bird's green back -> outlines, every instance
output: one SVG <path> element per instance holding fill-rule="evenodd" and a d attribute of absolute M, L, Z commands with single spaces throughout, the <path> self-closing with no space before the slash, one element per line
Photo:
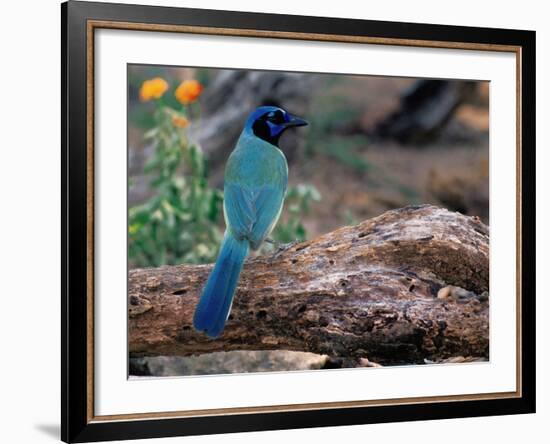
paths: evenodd
<path fill-rule="evenodd" d="M 225 184 L 234 183 L 248 187 L 255 187 L 268 185 L 275 186 L 282 186 L 286 192 L 288 177 L 288 168 L 285 156 L 279 148 L 261 139 L 251 136 L 245 134 L 240 138 L 236 147 L 229 157 L 226 165 L 225 174 Z"/>
<path fill-rule="evenodd" d="M 237 146 L 230 156 L 226 165 L 224 188 L 224 213 L 228 230 L 238 239 L 249 239 L 252 249 L 257 249 L 269 234 L 280 216 L 287 187 L 288 173 L 287 163 L 283 153 L 276 147 L 267 142 L 257 138 L 244 135 L 239 139 Z"/>

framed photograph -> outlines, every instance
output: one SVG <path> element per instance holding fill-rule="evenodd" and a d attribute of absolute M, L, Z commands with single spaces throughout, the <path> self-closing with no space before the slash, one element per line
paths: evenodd
<path fill-rule="evenodd" d="M 62 440 L 80 442 L 526 413 L 535 412 L 535 32 L 525 31 L 69 1 L 62 5 Z"/>

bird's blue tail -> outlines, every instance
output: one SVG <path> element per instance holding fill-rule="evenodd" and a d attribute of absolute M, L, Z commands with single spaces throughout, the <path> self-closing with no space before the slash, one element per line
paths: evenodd
<path fill-rule="evenodd" d="M 230 311 L 234 294 L 242 267 L 249 250 L 249 244 L 247 240 L 238 240 L 226 231 L 218 258 L 205 286 L 195 312 L 193 321 L 195 329 L 202 332 L 211 337 L 218 337 L 223 330 Z"/>

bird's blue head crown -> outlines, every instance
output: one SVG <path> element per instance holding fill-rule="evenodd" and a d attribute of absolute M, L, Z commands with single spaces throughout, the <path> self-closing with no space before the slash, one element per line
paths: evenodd
<path fill-rule="evenodd" d="M 256 136 L 276 146 L 278 145 L 279 139 L 283 132 L 287 129 L 293 127 L 304 126 L 308 124 L 306 121 L 289 113 L 283 109 L 275 106 L 261 106 L 252 112 L 248 118 L 245 125 L 245 131 L 251 132 Z"/>

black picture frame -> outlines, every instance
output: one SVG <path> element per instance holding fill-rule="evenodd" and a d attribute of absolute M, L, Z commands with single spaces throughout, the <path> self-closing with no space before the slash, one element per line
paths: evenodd
<path fill-rule="evenodd" d="M 535 411 L 535 31 L 527 31 L 299 16 L 69 1 L 61 5 L 62 39 L 62 127 L 62 276 L 62 384 L 61 439 L 66 442 L 82 442 L 299 428 L 528 413 Z M 520 338 L 521 394 L 508 398 L 368 406 L 348 408 L 326 408 L 317 410 L 289 411 L 107 421 L 97 420 L 90 413 L 90 362 L 88 358 L 90 338 L 93 333 L 93 315 L 87 297 L 90 287 L 90 193 L 88 145 L 90 141 L 87 80 L 90 75 L 87 44 L 90 30 L 88 24 L 91 20 L 98 21 L 186 26 L 293 33 L 434 42 L 453 44 L 509 45 L 519 48 L 521 87 L 519 94 L 521 101 L 520 201 L 521 213 L 521 277 Z"/>

